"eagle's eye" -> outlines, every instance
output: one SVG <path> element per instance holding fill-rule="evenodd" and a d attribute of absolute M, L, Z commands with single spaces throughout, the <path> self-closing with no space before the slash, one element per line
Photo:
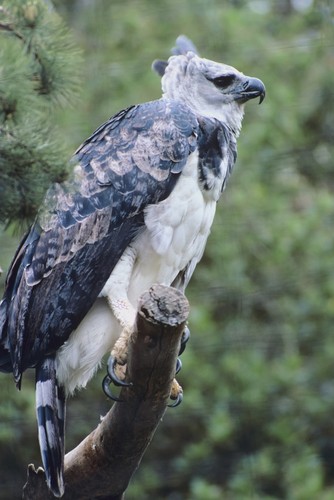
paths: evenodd
<path fill-rule="evenodd" d="M 216 87 L 221 88 L 226 88 L 230 86 L 235 80 L 235 75 L 231 74 L 226 74 L 228 75 L 224 75 L 210 79 L 209 80 L 213 82 Z"/>

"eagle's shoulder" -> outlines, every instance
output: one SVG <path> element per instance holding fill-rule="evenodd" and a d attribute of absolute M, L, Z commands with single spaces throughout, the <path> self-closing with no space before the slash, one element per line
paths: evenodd
<path fill-rule="evenodd" d="M 176 173 L 180 172 L 190 152 L 195 148 L 198 131 L 198 119 L 189 107 L 178 101 L 162 99 L 149 102 L 130 107 L 116 114 L 100 127 L 79 147 L 74 156 L 74 161 L 78 161 L 87 174 L 93 171 L 97 182 L 101 185 L 114 184 L 115 187 L 123 192 L 132 188 L 131 184 L 127 186 L 127 181 L 135 181 L 136 179 L 128 175 L 134 167 L 158 180 L 165 180 L 170 173 Z"/>

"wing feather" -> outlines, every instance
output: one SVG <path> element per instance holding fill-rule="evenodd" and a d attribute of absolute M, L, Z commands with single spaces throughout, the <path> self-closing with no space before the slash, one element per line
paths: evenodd
<path fill-rule="evenodd" d="M 0 318 L 2 349 L 2 365 L 8 369 L 8 358 L 4 361 L 3 348 L 9 351 L 13 372 L 19 385 L 22 373 L 27 367 L 36 365 L 44 356 L 57 350 L 66 340 L 89 310 L 125 249 L 144 225 L 143 212 L 146 205 L 157 203 L 169 196 L 189 155 L 195 149 L 198 126 L 197 119 L 187 107 L 175 102 L 162 100 L 131 107 L 120 112 L 99 128 L 78 149 L 73 159 L 74 165 L 72 179 L 61 185 L 53 186 L 47 194 L 45 202 L 30 232 L 23 241 L 9 272 L 4 298 L 0 308 Z"/>

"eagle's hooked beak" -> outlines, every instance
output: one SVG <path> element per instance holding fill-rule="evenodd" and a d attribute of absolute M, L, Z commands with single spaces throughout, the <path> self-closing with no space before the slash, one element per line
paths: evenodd
<path fill-rule="evenodd" d="M 266 94 L 266 90 L 263 83 L 260 79 L 252 77 L 246 77 L 241 84 L 241 90 L 239 86 L 237 94 L 238 95 L 237 99 L 245 102 L 256 97 L 260 97 L 259 104 L 263 102 Z"/>

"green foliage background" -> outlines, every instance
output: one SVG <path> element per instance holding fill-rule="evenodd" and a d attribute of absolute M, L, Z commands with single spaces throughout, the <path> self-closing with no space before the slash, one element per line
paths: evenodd
<path fill-rule="evenodd" d="M 334 316 L 334 230 L 333 172 L 334 126 L 334 27 L 333 7 L 330 0 L 299 1 L 203 0 L 131 0 L 59 1 L 54 3 L 70 27 L 77 44 L 83 50 L 82 77 L 75 107 L 53 112 L 52 123 L 60 128 L 68 155 L 101 123 L 118 110 L 131 104 L 157 98 L 160 94 L 159 80 L 149 69 L 153 59 L 167 56 L 177 34 L 184 33 L 193 39 L 203 56 L 228 63 L 248 74 L 261 78 L 267 86 L 267 98 L 261 107 L 249 102 L 238 147 L 239 154 L 236 168 L 220 204 L 206 253 L 187 292 L 191 305 L 191 340 L 183 356 L 183 369 L 179 377 L 185 392 L 184 404 L 175 410 L 168 410 L 128 491 L 127 499 L 212 500 L 269 499 L 326 500 L 334 497 L 334 393 L 333 372 L 334 338 L 332 331 Z M 11 378 L 4 375 L 0 377 L 0 455 L 1 499 L 18 498 L 27 462 L 40 463 L 35 429 L 32 379 L 27 376 L 21 393 L 16 393 Z M 109 406 L 100 389 L 101 371 L 88 389 L 69 402 L 67 445 L 72 448 L 96 423 Z M 2 267 L 6 269 L 16 241 L 4 233 L 0 241 Z"/>
<path fill-rule="evenodd" d="M 53 110 L 69 103 L 77 92 L 79 81 L 78 67 L 80 63 L 79 55 L 72 38 L 60 17 L 41 0 L 4 0 L 0 4 L 0 178 L 0 223 L 13 224 L 22 229 L 34 217 L 48 187 L 51 183 L 63 181 L 67 175 L 67 155 L 57 132 L 57 128 L 51 118 Z"/>

